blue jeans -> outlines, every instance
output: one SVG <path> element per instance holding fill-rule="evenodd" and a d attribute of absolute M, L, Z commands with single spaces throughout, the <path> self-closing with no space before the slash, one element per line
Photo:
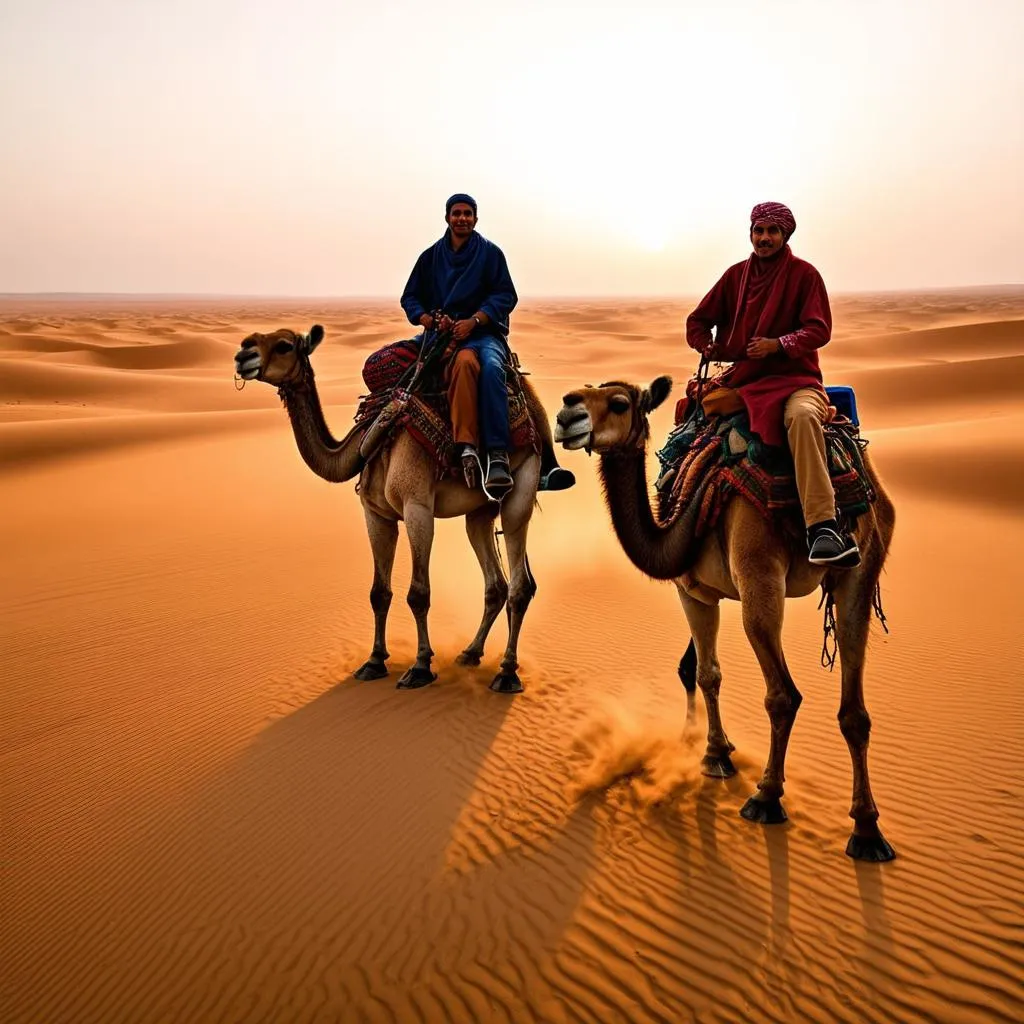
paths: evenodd
<path fill-rule="evenodd" d="M 499 449 L 507 451 L 510 445 L 508 402 L 505 372 L 507 353 L 506 343 L 497 335 L 482 333 L 473 337 L 462 346 L 476 353 L 481 365 L 478 400 L 481 447 L 489 452 Z"/>

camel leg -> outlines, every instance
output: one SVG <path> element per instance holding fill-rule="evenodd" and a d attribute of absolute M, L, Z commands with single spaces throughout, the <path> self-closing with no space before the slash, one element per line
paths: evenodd
<path fill-rule="evenodd" d="M 369 660 L 356 671 L 355 678 L 365 681 L 382 678 L 388 674 L 386 662 L 390 655 L 387 649 L 385 636 L 387 619 L 392 599 L 391 577 L 398 536 L 398 524 L 364 507 L 364 513 L 374 561 L 374 577 L 370 595 L 370 601 L 375 620 L 374 644 Z"/>
<path fill-rule="evenodd" d="M 486 506 L 468 514 L 466 518 L 466 528 L 469 539 L 483 572 L 485 586 L 483 615 L 479 629 L 470 644 L 456 659 L 459 665 L 478 665 L 483 655 L 485 641 L 498 614 L 505 605 L 509 590 L 499 558 L 494 535 L 494 516 L 491 508 Z"/>
<path fill-rule="evenodd" d="M 522 692 L 523 686 L 517 674 L 517 650 L 519 636 L 526 611 L 537 589 L 536 583 L 530 571 L 526 549 L 527 533 L 535 502 L 539 477 L 539 458 L 535 457 L 521 465 L 516 473 L 514 488 L 504 500 L 501 509 L 501 518 L 509 564 L 510 580 L 507 607 L 509 626 L 508 643 L 498 673 L 490 685 L 495 692 L 513 694 Z"/>
<path fill-rule="evenodd" d="M 694 641 L 692 637 L 679 663 L 677 673 L 684 688 L 689 695 L 693 694 L 696 688 L 697 655 Z"/>
<path fill-rule="evenodd" d="M 741 815 L 749 821 L 770 824 L 783 823 L 787 818 L 780 801 L 784 791 L 784 764 L 789 738 L 802 698 L 793 681 L 785 661 L 781 641 L 785 593 L 784 576 L 759 575 L 757 586 L 740 588 L 743 623 L 745 631 L 757 658 L 766 682 L 765 706 L 770 720 L 771 738 L 768 762 L 756 792 L 742 808 Z"/>
<path fill-rule="evenodd" d="M 700 689 L 706 706 L 708 721 L 707 747 L 702 763 L 702 773 L 708 777 L 723 779 L 732 777 L 736 772 L 730 756 L 736 747 L 728 740 L 722 724 L 719 705 L 719 694 L 722 676 L 717 654 L 717 642 L 720 620 L 720 609 L 718 605 L 706 605 L 692 598 L 680 587 L 678 591 L 691 632 L 696 652 L 696 684 Z"/>
<path fill-rule="evenodd" d="M 407 601 L 416 621 L 418 643 L 416 663 L 399 680 L 397 687 L 401 689 L 415 689 L 429 684 L 438 677 L 431 671 L 431 660 L 434 654 L 429 643 L 428 617 L 430 599 L 429 563 L 434 531 L 433 509 L 416 500 L 410 500 L 404 505 L 403 514 L 412 555 L 412 575 Z"/>
<path fill-rule="evenodd" d="M 867 754 L 871 724 L 863 697 L 863 672 L 872 607 L 872 594 L 877 573 L 866 572 L 866 566 L 857 572 L 839 573 L 839 581 L 833 590 L 836 600 L 837 628 L 842 677 L 841 701 L 838 715 L 839 725 L 850 751 L 853 770 L 853 792 L 850 816 L 854 821 L 854 828 L 846 849 L 847 855 L 855 859 L 882 862 L 894 859 L 896 853 L 883 836 L 877 824 L 879 814 L 872 795 L 869 780 Z"/>

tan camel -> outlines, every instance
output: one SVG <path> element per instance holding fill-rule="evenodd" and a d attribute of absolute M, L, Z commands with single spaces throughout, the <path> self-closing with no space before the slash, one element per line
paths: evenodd
<path fill-rule="evenodd" d="M 407 599 L 417 624 L 417 662 L 398 680 L 398 689 L 416 689 L 434 681 L 427 621 L 430 601 L 429 562 L 436 518 L 465 517 L 468 536 L 484 575 L 484 612 L 477 634 L 457 659 L 459 664 L 479 665 L 490 628 L 506 603 L 509 623 L 508 645 L 490 689 L 507 694 L 523 692 L 517 672 L 517 646 L 524 615 L 536 589 L 526 553 L 527 532 L 536 500 L 542 458 L 532 451 L 516 450 L 509 454 L 514 484 L 499 506 L 508 556 L 511 580 L 506 582 L 493 531 L 499 507 L 479 491 L 452 480 L 437 481 L 433 460 L 407 432 L 398 430 L 392 444 L 367 461 L 358 452 L 366 428 L 355 427 L 340 441 L 335 440 L 326 425 L 309 356 L 323 339 L 324 329 L 316 324 L 307 336 L 285 329 L 247 336 L 235 357 L 236 373 L 244 380 L 259 380 L 275 386 L 287 410 L 301 457 L 313 472 L 329 482 L 343 482 L 359 476 L 359 490 L 375 565 L 370 601 L 375 617 L 374 643 L 369 659 L 354 674 L 361 681 L 387 676 L 386 622 L 392 598 L 391 578 L 400 521 L 405 521 L 412 557 L 412 577 Z M 550 428 L 540 400 L 525 380 L 530 415 L 543 440 L 551 444 Z"/>
<path fill-rule="evenodd" d="M 696 649 L 697 678 L 708 712 L 708 740 L 702 767 L 705 775 L 724 779 L 736 773 L 729 754 L 735 749 L 725 734 L 719 708 L 721 674 L 716 647 L 722 598 L 741 601 L 743 626 L 766 680 L 765 706 L 772 726 L 769 758 L 757 790 L 740 812 L 747 820 L 769 824 L 787 820 L 782 805 L 785 754 L 801 697 L 787 668 L 781 641 L 785 598 L 807 596 L 824 583 L 835 596 L 842 675 L 839 725 L 849 747 L 853 765 L 852 834 L 846 852 L 858 860 L 887 861 L 896 855 L 877 827 L 878 812 L 869 786 L 867 750 L 871 723 L 863 699 L 863 669 L 874 594 L 894 529 L 894 508 L 866 457 L 865 464 L 878 497 L 854 530 L 863 558 L 858 569 L 826 570 L 807 561 L 807 549 L 764 520 L 751 504 L 739 497 L 728 504 L 719 527 L 697 543 L 694 537 L 699 498 L 669 527 L 658 522 L 651 508 L 646 472 L 646 446 L 649 433 L 648 414 L 665 400 L 673 386 L 670 377 L 657 377 L 647 389 L 616 382 L 566 393 L 556 419 L 555 440 L 567 448 L 600 453 L 600 473 L 615 533 L 629 558 L 641 571 L 655 579 L 675 581 Z"/>

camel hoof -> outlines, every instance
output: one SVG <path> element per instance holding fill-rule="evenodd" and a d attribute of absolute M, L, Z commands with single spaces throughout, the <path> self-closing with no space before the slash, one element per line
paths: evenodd
<path fill-rule="evenodd" d="M 752 797 L 747 800 L 740 812 L 741 817 L 748 821 L 763 824 L 781 824 L 788 820 L 779 798 L 763 799 Z"/>
<path fill-rule="evenodd" d="M 402 675 L 395 688 L 402 689 L 418 689 L 430 684 L 437 679 L 437 675 L 428 668 L 422 668 L 417 666 L 413 666 Z"/>
<path fill-rule="evenodd" d="M 491 690 L 498 693 L 509 694 L 515 694 L 522 693 L 524 688 L 516 672 L 499 672 L 490 685 Z"/>
<path fill-rule="evenodd" d="M 386 664 L 370 660 L 363 665 L 354 673 L 354 678 L 361 681 L 370 681 L 382 678 L 389 674 Z"/>
<path fill-rule="evenodd" d="M 697 661 L 695 647 L 691 639 L 686 651 L 680 660 L 678 668 L 678 675 L 683 686 L 688 693 L 694 693 L 696 689 Z"/>
<path fill-rule="evenodd" d="M 872 836 L 859 836 L 855 833 L 851 834 L 846 850 L 846 855 L 853 859 L 868 862 L 883 863 L 895 859 L 896 852 L 880 833 Z"/>
<path fill-rule="evenodd" d="M 717 757 L 707 756 L 703 758 L 701 766 L 702 774 L 707 777 L 717 779 L 727 779 L 736 775 L 736 770 L 728 754 Z"/>
<path fill-rule="evenodd" d="M 467 649 L 460 653 L 455 660 L 457 665 L 468 666 L 478 666 L 481 661 L 481 654 L 471 651 Z"/>

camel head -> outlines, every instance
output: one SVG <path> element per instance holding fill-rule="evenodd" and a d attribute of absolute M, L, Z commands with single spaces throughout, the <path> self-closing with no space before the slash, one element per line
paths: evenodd
<path fill-rule="evenodd" d="M 268 334 L 253 333 L 246 338 L 234 358 L 236 374 L 243 380 L 258 380 L 277 386 L 295 382 L 301 379 L 310 354 L 323 340 L 324 328 L 318 324 L 313 326 L 308 334 L 304 335 L 288 329 L 280 329 Z"/>
<path fill-rule="evenodd" d="M 636 449 L 644 446 L 649 433 L 648 414 L 665 400 L 671 391 L 672 381 L 669 376 L 659 376 L 646 388 L 620 382 L 611 382 L 595 387 L 588 385 L 563 397 L 563 405 L 556 417 L 554 440 L 570 450 L 582 448 L 601 453 Z"/>

